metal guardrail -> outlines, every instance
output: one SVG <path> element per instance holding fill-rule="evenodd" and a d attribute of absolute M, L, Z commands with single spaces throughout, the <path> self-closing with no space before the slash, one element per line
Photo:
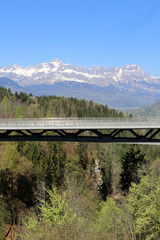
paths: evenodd
<path fill-rule="evenodd" d="M 29 121 L 90 121 L 113 122 L 146 122 L 151 121 L 156 122 L 160 122 L 160 118 L 146 117 L 148 118 L 138 117 L 91 117 L 88 117 L 84 118 L 0 118 L 0 122 L 11 122 L 16 121 L 20 122 Z"/>
<path fill-rule="evenodd" d="M 112 122 L 159 122 L 160 124 L 160 118 L 155 118 L 149 117 L 145 118 L 141 117 L 89 117 L 83 118 L 79 117 L 81 118 L 0 118 L 0 123 L 3 122 L 24 122 L 28 121 L 30 122 L 35 121 L 39 122 L 42 121 L 46 122 L 61 121 L 91 121 Z"/>
<path fill-rule="evenodd" d="M 151 128 L 151 126 L 158 128 L 160 128 L 160 118 L 135 118 L 128 117 L 126 118 L 122 117 L 116 118 L 110 117 L 106 117 L 108 118 L 20 118 L 0 118 L 0 128 L 1 130 L 5 129 L 9 129 L 13 128 L 18 129 L 25 128 L 30 129 L 28 128 L 35 129 L 44 129 L 51 128 L 55 129 L 60 128 L 69 128 L 73 129 L 84 128 L 99 128 L 103 129 L 114 127 L 121 127 L 128 128 L 126 127 L 139 128 Z"/>

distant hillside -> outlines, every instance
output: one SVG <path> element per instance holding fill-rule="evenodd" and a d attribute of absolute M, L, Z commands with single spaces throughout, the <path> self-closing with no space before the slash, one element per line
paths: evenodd
<path fill-rule="evenodd" d="M 143 116 L 148 117 L 160 117 L 160 100 L 156 102 L 151 105 L 145 107 L 132 110 L 127 110 L 131 113 L 135 115 Z"/>
<path fill-rule="evenodd" d="M 0 87 L 10 88 L 12 92 L 20 92 L 31 93 L 35 96 L 41 96 L 45 95 L 48 96 L 52 95 L 62 97 L 71 97 L 80 99 L 84 99 L 88 101 L 91 100 L 100 104 L 107 105 L 114 108 L 120 108 L 118 107 L 124 108 L 127 106 L 128 108 L 132 107 L 143 106 L 150 102 L 154 102 L 158 98 L 159 94 L 153 92 L 148 93 L 143 89 L 139 88 L 135 91 L 129 93 L 126 86 L 123 90 L 123 88 L 118 90 L 114 85 L 110 85 L 105 87 L 99 86 L 95 84 L 81 83 L 70 81 L 61 82 L 57 82 L 51 85 L 44 84 L 28 86 L 21 86 L 11 79 L 4 77 L 0 77 Z M 129 83 L 128 86 L 129 88 Z"/>
<path fill-rule="evenodd" d="M 106 105 L 99 104 L 92 101 L 87 101 L 83 99 L 79 101 L 77 98 L 69 97 L 45 96 L 33 97 L 32 94 L 27 94 L 23 92 L 17 92 L 13 93 L 8 89 L 0 87 L 0 117 L 18 117 L 22 118 L 29 117 L 120 117 L 124 115 L 122 113 L 110 108 Z"/>
<path fill-rule="evenodd" d="M 0 87 L 2 87 L 8 89 L 10 88 L 12 92 L 18 91 L 17 92 L 23 91 L 23 87 L 22 87 L 14 81 L 11 79 L 7 77 L 0 77 Z"/>

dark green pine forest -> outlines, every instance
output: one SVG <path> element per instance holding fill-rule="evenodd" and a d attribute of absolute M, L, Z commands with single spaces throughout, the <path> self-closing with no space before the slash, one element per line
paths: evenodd
<path fill-rule="evenodd" d="M 82 143 L 59 142 L 0 142 L 0 239 L 5 240 L 54 240 L 160 240 L 160 146 L 112 144 Z M 33 97 L 32 94 L 26 94 L 22 92 L 13 94 L 9 89 L 0 88 L 0 114 L 1 118 L 34 118 L 57 117 L 122 117 L 130 116 L 91 101 L 79 100 L 75 98 L 68 98 L 52 96 Z"/>

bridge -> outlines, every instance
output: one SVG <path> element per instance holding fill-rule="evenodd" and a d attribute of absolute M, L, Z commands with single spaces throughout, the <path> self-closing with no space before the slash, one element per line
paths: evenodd
<path fill-rule="evenodd" d="M 122 143 L 145 144 L 160 144 L 160 119 L 156 118 L 127 118 L 122 117 L 118 118 L 38 118 L 18 119 L 7 118 L 9 119 L 1 118 L 0 121 L 0 141 L 59 141 L 82 142 L 90 142 L 113 143 Z"/>

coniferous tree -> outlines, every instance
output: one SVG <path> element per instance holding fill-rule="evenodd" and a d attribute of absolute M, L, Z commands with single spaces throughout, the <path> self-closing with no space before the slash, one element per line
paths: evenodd
<path fill-rule="evenodd" d="M 130 147 L 129 151 L 126 152 L 122 158 L 121 163 L 122 161 L 122 171 L 120 175 L 120 181 L 121 187 L 123 191 L 128 192 L 129 188 L 130 187 L 132 182 L 137 183 L 139 183 L 140 179 L 138 175 L 138 171 L 146 161 L 145 160 L 144 156 L 146 155 L 141 153 L 139 147 L 138 150 L 135 146 L 131 146 L 133 147 Z"/>
<path fill-rule="evenodd" d="M 48 142 L 48 147 L 49 153 L 48 160 L 46 164 L 46 183 L 48 187 L 51 187 L 53 183 L 55 186 L 59 186 L 62 184 L 64 177 L 65 166 L 66 154 L 62 147 L 62 143 L 58 143 Z"/>
<path fill-rule="evenodd" d="M 86 170 L 88 161 L 87 148 L 87 144 L 85 143 L 79 143 L 77 149 L 77 153 L 79 158 L 79 162 L 83 169 Z"/>

